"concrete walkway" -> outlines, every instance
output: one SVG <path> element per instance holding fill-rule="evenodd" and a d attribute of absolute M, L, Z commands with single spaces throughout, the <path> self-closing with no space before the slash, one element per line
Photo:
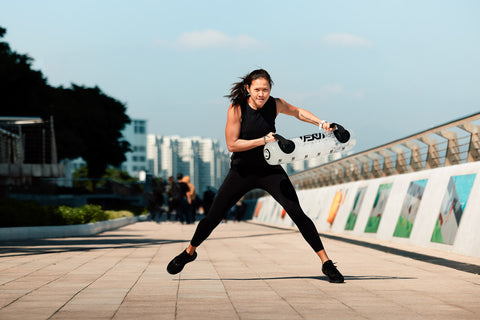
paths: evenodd
<path fill-rule="evenodd" d="M 0 319 L 217 319 L 403 319 L 480 319 L 480 311 L 480 259 L 435 251 L 385 243 L 364 242 L 365 239 L 341 238 L 328 234 L 322 237 L 331 259 L 335 261 L 347 280 L 345 284 L 330 284 L 322 274 L 320 262 L 297 231 L 270 227 L 249 223 L 222 223 L 198 250 L 198 258 L 178 275 L 172 276 L 165 271 L 167 263 L 185 247 L 196 226 L 164 223 L 141 222 L 91 237 L 0 242 Z"/>

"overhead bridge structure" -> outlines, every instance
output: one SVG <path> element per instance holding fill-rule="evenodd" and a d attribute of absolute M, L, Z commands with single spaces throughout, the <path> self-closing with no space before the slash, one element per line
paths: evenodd
<path fill-rule="evenodd" d="M 480 160 L 480 126 L 476 124 L 480 119 L 480 112 L 472 115 L 440 125 L 435 127 L 392 142 L 310 169 L 291 175 L 292 183 L 299 189 L 308 189 L 356 181 L 389 176 L 399 174 L 455 165 Z"/>

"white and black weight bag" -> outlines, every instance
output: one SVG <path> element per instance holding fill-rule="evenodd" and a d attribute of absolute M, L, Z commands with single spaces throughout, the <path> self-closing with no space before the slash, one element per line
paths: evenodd
<path fill-rule="evenodd" d="M 343 128 L 345 127 L 332 122 L 331 127 L 334 131 L 326 132 L 320 132 L 301 136 L 290 139 L 286 139 L 278 134 L 273 134 L 277 140 L 266 144 L 264 148 L 264 157 L 267 163 L 271 165 L 276 165 L 314 158 L 351 150 L 354 147 L 356 140 L 352 138 L 351 133 Z"/>

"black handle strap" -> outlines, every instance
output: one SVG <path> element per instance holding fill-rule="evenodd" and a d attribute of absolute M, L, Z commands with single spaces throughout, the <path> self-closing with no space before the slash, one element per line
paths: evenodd
<path fill-rule="evenodd" d="M 284 153 L 288 154 L 292 153 L 295 149 L 295 144 L 293 141 L 286 139 L 280 135 L 279 134 L 275 134 L 273 135 L 278 141 L 278 143 L 280 148 Z"/>
<path fill-rule="evenodd" d="M 335 123 L 331 123 L 330 126 L 330 128 L 334 129 L 333 133 L 339 142 L 344 143 L 348 142 L 350 139 L 350 135 L 349 131 L 339 124 Z"/>

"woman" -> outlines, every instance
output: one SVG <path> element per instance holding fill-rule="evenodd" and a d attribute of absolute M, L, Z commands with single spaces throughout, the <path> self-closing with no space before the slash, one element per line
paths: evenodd
<path fill-rule="evenodd" d="M 196 259 L 197 255 L 196 249 L 210 234 L 221 221 L 227 211 L 247 192 L 255 188 L 261 188 L 269 192 L 272 196 L 287 212 L 299 229 L 302 235 L 323 262 L 322 271 L 328 278 L 330 282 L 339 283 L 344 282 L 344 278 L 328 257 L 313 222 L 305 214 L 301 208 L 295 190 L 283 168 L 279 165 L 268 165 L 263 156 L 263 148 L 266 143 L 275 141 L 275 118 L 280 113 L 293 116 L 305 122 L 314 124 L 325 130 L 330 130 L 330 123 L 320 119 L 304 109 L 295 107 L 282 99 L 270 97 L 271 87 L 273 83 L 268 73 L 262 69 L 254 71 L 242 78 L 240 82 L 234 84 L 228 96 L 232 102 L 228 109 L 225 133 L 228 150 L 233 153 L 229 172 L 218 192 L 216 197 L 208 214 L 198 225 L 188 248 L 172 260 L 167 267 L 167 271 L 172 274 L 179 273 L 186 264 Z"/>

